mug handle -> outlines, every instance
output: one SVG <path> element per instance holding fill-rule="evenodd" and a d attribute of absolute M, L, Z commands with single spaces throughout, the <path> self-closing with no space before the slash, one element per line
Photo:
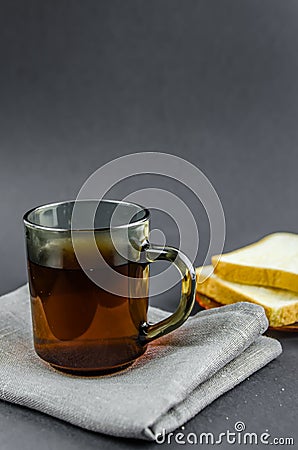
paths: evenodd
<path fill-rule="evenodd" d="M 139 338 L 142 345 L 144 345 L 158 338 L 167 334 L 181 326 L 189 316 L 193 307 L 195 300 L 196 278 L 195 271 L 189 259 L 178 249 L 169 246 L 161 247 L 155 244 L 147 243 L 142 249 L 145 253 L 146 261 L 150 263 L 160 260 L 166 260 L 175 265 L 182 277 L 181 295 L 180 302 L 177 309 L 172 315 L 161 321 L 155 324 L 149 324 L 145 322 L 141 325 Z"/>

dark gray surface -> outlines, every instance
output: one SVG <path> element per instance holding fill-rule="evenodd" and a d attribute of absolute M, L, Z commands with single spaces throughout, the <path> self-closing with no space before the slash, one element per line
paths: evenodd
<path fill-rule="evenodd" d="M 0 291 L 4 293 L 22 284 L 26 278 L 21 216 L 30 207 L 50 201 L 74 198 L 83 182 L 95 169 L 115 157 L 138 151 L 164 151 L 182 156 L 202 169 L 217 189 L 223 204 L 227 221 L 227 250 L 257 239 L 265 234 L 279 230 L 297 231 L 298 95 L 298 6 L 295 0 L 192 1 L 164 0 L 142 1 L 53 1 L 49 2 L 8 0 L 1 1 L 0 26 L 0 190 L 1 194 L 0 265 L 1 280 Z M 297 336 L 279 335 L 284 347 L 284 355 L 240 386 L 221 398 L 186 425 L 186 431 L 224 431 L 238 420 L 243 420 L 250 431 L 264 431 L 267 427 L 273 436 L 296 436 L 297 404 Z M 144 447 L 148 444 L 114 439 L 89 433 L 29 410 L 0 403 L 1 450 L 32 449 L 121 448 Z M 201 223 L 202 240 L 208 236 L 206 220 L 200 217 L 200 207 L 190 198 L 196 218 Z M 141 181 L 126 183 L 126 192 L 158 180 L 145 178 Z M 174 225 L 168 227 L 168 240 L 175 245 L 177 237 Z M 165 307 L 174 308 L 174 296 L 170 293 L 162 300 Z M 124 189 L 120 185 L 113 190 L 114 197 L 120 197 Z M 162 228 L 166 219 L 159 215 L 154 222 Z"/>

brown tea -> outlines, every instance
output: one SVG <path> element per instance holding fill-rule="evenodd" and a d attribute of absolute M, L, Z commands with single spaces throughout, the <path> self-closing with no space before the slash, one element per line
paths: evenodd
<path fill-rule="evenodd" d="M 112 269 L 124 275 L 123 280 L 126 297 L 114 295 L 104 290 L 91 281 L 81 268 L 55 268 L 42 266 L 29 261 L 29 278 L 31 297 L 31 305 L 34 333 L 34 343 L 37 354 L 43 359 L 60 369 L 71 367 L 73 372 L 84 372 L 100 370 L 110 370 L 126 365 L 142 354 L 146 349 L 138 341 L 140 325 L 146 321 L 148 305 L 148 290 L 149 266 L 138 263 L 127 263 Z M 140 298 L 130 298 L 131 286 L 132 282 L 139 293 Z M 108 277 L 107 269 L 102 269 L 102 277 Z"/>

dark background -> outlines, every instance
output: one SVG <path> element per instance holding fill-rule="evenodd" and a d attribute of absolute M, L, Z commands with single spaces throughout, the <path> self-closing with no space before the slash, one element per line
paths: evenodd
<path fill-rule="evenodd" d="M 0 0 L 0 189 L 1 213 L 0 242 L 0 292 L 4 293 L 21 285 L 26 279 L 23 233 L 21 217 L 27 209 L 43 203 L 74 198 L 82 184 L 95 169 L 116 157 L 138 151 L 161 151 L 176 154 L 198 166 L 208 177 L 218 192 L 225 211 L 227 224 L 226 250 L 236 248 L 271 232 L 281 230 L 297 232 L 298 91 L 298 3 L 294 0 L 203 0 L 135 0 L 35 1 Z M 277 436 L 295 436 L 297 380 L 296 336 L 281 336 L 285 351 L 280 358 L 207 408 L 186 426 L 189 431 L 223 431 L 237 420 L 244 420 L 251 431 L 270 429 Z M 0 407 L 1 449 L 28 449 L 131 448 L 131 442 L 92 434 L 29 410 L 2 403 Z M 173 245 L 178 243 L 174 225 L 167 224 L 167 236 Z M 155 180 L 128 181 L 127 192 Z M 176 300 L 168 294 L 164 299 L 166 307 L 173 308 Z M 196 219 L 200 222 L 200 206 L 191 201 Z M 201 230 L 203 238 L 207 236 L 207 221 L 202 217 Z M 165 217 L 156 215 L 156 224 L 163 228 Z M 115 186 L 114 196 L 120 197 L 123 188 Z M 133 443 L 140 448 L 146 443 Z"/>

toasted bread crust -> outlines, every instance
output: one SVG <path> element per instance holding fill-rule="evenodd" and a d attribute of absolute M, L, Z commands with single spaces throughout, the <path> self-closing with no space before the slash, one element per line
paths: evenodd
<path fill-rule="evenodd" d="M 216 256 L 212 258 L 212 263 L 214 266 L 214 272 L 220 277 L 226 280 L 233 282 L 254 285 L 271 287 L 289 290 L 296 292 L 298 292 L 298 274 L 286 271 L 267 268 L 263 268 L 245 265 L 231 263 L 223 260 L 218 261 L 218 257 Z"/>
<path fill-rule="evenodd" d="M 291 256 L 287 256 L 288 251 L 297 262 L 298 248 L 298 235 L 293 233 L 280 232 L 271 234 L 256 242 L 233 251 L 222 255 L 217 255 L 212 257 L 212 264 L 214 267 L 214 272 L 221 278 L 233 282 L 259 286 L 264 286 L 290 290 L 298 293 L 298 267 L 289 265 L 289 261 L 291 261 Z M 268 253 L 268 247 L 273 245 L 278 242 L 277 246 L 271 255 L 269 248 L 268 262 L 262 258 L 262 265 L 257 264 L 259 258 Z M 252 251 L 254 256 L 250 255 L 246 261 L 247 253 Z M 273 258 L 276 267 L 271 267 Z M 235 258 L 235 261 L 229 261 L 230 257 Z M 286 267 L 282 267 L 284 262 L 286 262 Z M 290 251 L 294 249 L 294 254 Z"/>
<path fill-rule="evenodd" d="M 282 305 L 277 308 L 272 308 L 259 302 L 256 298 L 244 293 L 236 286 L 226 285 L 223 280 L 214 274 L 200 283 L 199 275 L 202 268 L 197 268 L 197 292 L 200 293 L 221 304 L 230 304 L 242 301 L 246 301 L 261 305 L 264 309 L 268 318 L 269 322 L 272 327 L 277 327 L 294 323 L 298 321 L 298 301 L 293 300 L 293 304 Z M 276 293 L 276 295 L 282 295 L 282 293 Z"/>

